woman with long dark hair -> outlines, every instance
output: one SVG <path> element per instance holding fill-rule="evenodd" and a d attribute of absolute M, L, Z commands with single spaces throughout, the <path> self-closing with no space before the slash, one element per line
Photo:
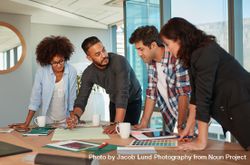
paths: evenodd
<path fill-rule="evenodd" d="M 246 149 L 250 146 L 250 129 L 246 128 L 250 123 L 250 75 L 235 59 L 216 43 L 216 37 L 209 35 L 196 27 L 185 19 L 176 17 L 169 20 L 162 28 L 160 34 L 163 41 L 167 46 L 170 52 L 175 56 L 180 59 L 189 70 L 191 81 L 192 91 L 189 111 L 189 115 L 185 129 L 181 132 L 180 137 L 182 138 L 187 135 L 192 135 L 196 118 L 198 121 L 198 129 L 199 133 L 197 139 L 190 143 L 180 146 L 181 149 L 202 150 L 206 148 L 208 136 L 208 123 L 212 116 L 223 128 L 224 132 L 229 131 L 233 134 L 240 144 Z"/>

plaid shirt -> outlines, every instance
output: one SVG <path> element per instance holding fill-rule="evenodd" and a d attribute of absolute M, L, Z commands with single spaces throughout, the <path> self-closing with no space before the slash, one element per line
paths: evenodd
<path fill-rule="evenodd" d="M 183 95 L 187 95 L 189 96 L 191 92 L 190 80 L 189 79 L 188 70 L 182 67 L 178 59 L 177 59 L 168 52 L 166 50 L 165 53 L 164 57 L 160 62 L 164 68 L 164 71 L 163 71 L 166 75 L 166 80 L 168 96 L 168 104 L 166 103 L 157 88 L 157 80 L 158 82 L 157 73 L 156 62 L 154 61 L 148 65 L 148 87 L 146 91 L 147 98 L 149 98 L 155 100 L 157 104 L 160 109 L 169 131 L 173 132 L 174 127 L 178 116 L 178 97 Z"/>

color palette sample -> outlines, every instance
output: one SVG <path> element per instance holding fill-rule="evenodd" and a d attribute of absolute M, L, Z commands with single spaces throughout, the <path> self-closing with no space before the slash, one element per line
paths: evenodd
<path fill-rule="evenodd" d="M 178 145 L 178 141 L 173 139 L 163 139 L 159 140 L 134 140 L 129 144 L 132 146 L 147 146 L 162 147 L 176 147 Z"/>

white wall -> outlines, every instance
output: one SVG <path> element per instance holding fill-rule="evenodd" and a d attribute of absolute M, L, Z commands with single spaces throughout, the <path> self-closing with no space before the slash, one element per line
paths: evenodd
<path fill-rule="evenodd" d="M 89 62 L 86 57 L 86 56 L 81 47 L 81 45 L 84 39 L 91 36 L 95 35 L 96 36 L 102 41 L 105 46 L 107 50 L 111 50 L 111 42 L 110 35 L 108 30 L 98 29 L 88 28 L 84 28 L 65 26 L 48 25 L 42 24 L 33 24 L 32 22 L 31 27 L 31 38 L 32 56 L 34 57 L 33 64 L 34 69 L 36 68 L 35 51 L 35 49 L 38 44 L 44 37 L 52 35 L 61 35 L 67 37 L 73 44 L 75 48 L 75 51 L 70 61 L 69 62 L 73 64 L 77 65 L 79 62 L 81 67 L 82 65 L 80 64 L 84 64 L 89 63 Z"/>
<path fill-rule="evenodd" d="M 20 122 L 24 120 L 27 112 L 27 103 L 28 105 L 32 84 L 32 59 L 30 55 L 31 50 L 30 39 L 30 16 L 10 14 L 0 13 L 0 21 L 8 23 L 16 27 L 20 31 L 24 38 L 27 46 L 27 54 L 24 60 L 22 65 L 15 71 L 7 74 L 0 75 L 0 126 L 3 126 L 13 122 Z"/>
<path fill-rule="evenodd" d="M 4 13 L 0 13 L 0 21 L 3 21 L 15 26 L 23 35 L 27 45 L 27 54 L 22 65 L 15 71 L 7 74 L 0 75 L 0 127 L 5 126 L 11 123 L 16 122 L 22 122 L 24 121 L 28 111 L 27 110 L 35 72 L 37 67 L 35 52 L 37 44 L 41 41 L 44 37 L 52 35 L 62 35 L 68 37 L 75 47 L 75 51 L 70 61 L 74 66 L 78 66 L 79 70 L 83 70 L 89 62 L 81 48 L 82 41 L 86 38 L 93 35 L 97 36 L 101 40 L 105 46 L 107 50 L 111 50 L 111 42 L 109 30 L 95 29 L 65 26 L 61 26 L 40 24 L 34 24 L 30 22 L 30 16 L 18 15 Z"/>

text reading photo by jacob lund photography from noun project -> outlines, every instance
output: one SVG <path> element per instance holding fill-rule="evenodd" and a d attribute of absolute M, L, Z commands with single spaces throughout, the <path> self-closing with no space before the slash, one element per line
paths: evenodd
<path fill-rule="evenodd" d="M 90 153 L 89 158 L 93 159 L 102 160 L 112 160 L 110 161 L 119 160 L 162 160 L 181 161 L 202 160 L 227 160 L 238 161 L 247 160 L 247 156 L 245 155 L 231 154 L 217 155 L 211 154 L 203 155 L 193 154 L 187 155 L 189 154 L 181 155 L 162 155 L 158 154 L 144 155 L 134 154 L 136 155 L 100 155 L 98 156 L 91 154 Z"/>

